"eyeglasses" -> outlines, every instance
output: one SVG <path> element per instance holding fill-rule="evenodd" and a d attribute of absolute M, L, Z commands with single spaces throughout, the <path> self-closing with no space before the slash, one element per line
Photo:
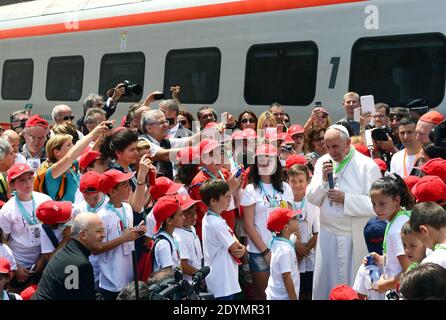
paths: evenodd
<path fill-rule="evenodd" d="M 66 116 L 62 118 L 64 121 L 71 121 L 75 118 L 72 114 L 71 116 Z"/>
<path fill-rule="evenodd" d="M 245 124 L 249 122 L 250 123 L 255 123 L 255 119 L 251 118 L 246 118 L 244 119 L 243 120 L 242 118 L 241 123 Z"/>

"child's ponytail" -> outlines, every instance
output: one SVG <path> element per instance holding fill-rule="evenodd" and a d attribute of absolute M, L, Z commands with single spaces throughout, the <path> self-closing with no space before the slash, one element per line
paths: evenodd
<path fill-rule="evenodd" d="M 387 176 L 379 179 L 374 182 L 373 183 L 370 190 L 370 194 L 373 191 L 379 191 L 386 195 L 390 196 L 395 197 L 399 195 L 401 200 L 400 205 L 407 210 L 411 210 L 414 206 L 415 202 L 412 195 L 407 186 L 399 175 L 395 174 L 390 174 Z"/>

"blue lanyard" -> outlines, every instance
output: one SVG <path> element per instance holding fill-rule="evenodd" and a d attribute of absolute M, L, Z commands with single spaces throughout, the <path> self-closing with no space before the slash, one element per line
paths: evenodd
<path fill-rule="evenodd" d="M 295 245 L 291 240 L 281 237 L 273 235 L 273 237 L 270 243 L 270 247 L 271 249 L 275 241 L 281 241 L 287 243 L 289 245 L 295 250 Z"/>
<path fill-rule="evenodd" d="M 87 211 L 89 212 L 96 213 L 97 209 L 102 206 L 105 200 L 105 195 L 103 195 L 102 199 L 93 207 L 89 206 L 87 202 Z"/>
<path fill-rule="evenodd" d="M 203 167 L 202 166 L 201 170 L 206 173 L 212 178 L 214 179 L 218 179 L 214 174 L 210 172 L 207 168 Z M 223 181 L 226 181 L 221 171 L 222 170 L 218 170 L 218 174 Z"/>
<path fill-rule="evenodd" d="M 38 224 L 35 214 L 36 205 L 34 199 L 33 195 L 32 198 L 32 214 L 31 216 L 27 210 L 26 210 L 21 201 L 20 201 L 16 192 L 12 192 L 15 196 L 15 200 L 18 207 L 20 211 L 23 218 L 27 221 L 29 225 L 34 225 Z"/>
<path fill-rule="evenodd" d="M 163 230 L 157 233 L 163 235 L 173 243 L 177 252 L 177 255 L 179 259 L 179 257 L 180 249 L 178 241 L 176 240 L 166 232 Z"/>
<path fill-rule="evenodd" d="M 306 197 L 304 197 L 299 208 L 297 208 L 297 205 L 296 205 L 294 200 L 292 204 L 294 210 L 299 210 L 301 211 L 299 219 L 301 223 L 305 221 L 307 217 L 307 213 L 305 207 L 306 201 Z M 305 211 L 305 219 L 303 214 Z"/>
<path fill-rule="evenodd" d="M 128 225 L 125 212 L 124 205 L 122 205 L 122 209 L 123 215 L 115 208 L 113 204 L 109 203 L 107 205 L 108 209 L 109 208 L 114 212 L 115 212 L 117 216 L 118 216 L 122 223 L 125 230 L 128 226 Z"/>
<path fill-rule="evenodd" d="M 277 203 L 275 196 L 277 193 L 273 186 L 273 200 L 272 202 L 271 198 L 266 192 L 263 186 L 263 183 L 261 182 L 259 182 L 259 186 L 261 190 L 262 193 L 266 196 L 269 203 L 273 205 L 273 207 L 279 207 L 280 205 L 281 204 Z"/>

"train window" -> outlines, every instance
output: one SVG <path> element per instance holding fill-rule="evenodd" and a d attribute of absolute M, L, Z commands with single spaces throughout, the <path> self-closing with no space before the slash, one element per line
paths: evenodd
<path fill-rule="evenodd" d="M 181 49 L 169 51 L 166 57 L 164 85 L 164 93 L 170 93 L 170 86 L 181 85 L 181 101 L 185 103 L 196 104 L 211 104 L 217 101 L 219 90 L 221 59 L 220 49 L 213 47 L 207 48 Z"/>
<path fill-rule="evenodd" d="M 245 99 L 248 104 L 259 105 L 268 105 L 276 101 L 285 105 L 296 105 L 305 106 L 310 104 L 314 99 L 316 88 L 317 65 L 318 57 L 318 49 L 316 43 L 309 41 L 304 42 L 297 42 L 266 44 L 254 45 L 248 50 L 246 64 L 244 95 Z"/>
<path fill-rule="evenodd" d="M 16 59 L 12 60 L 6 60 L 3 65 L 2 86 L 2 92 L 1 90 L 2 99 L 7 100 L 27 100 L 31 98 L 33 81 L 33 73 L 34 65 L 32 59 Z"/>
<path fill-rule="evenodd" d="M 65 56 L 63 57 L 53 57 L 49 59 L 47 71 L 46 96 L 47 100 L 52 101 L 77 101 L 81 98 L 82 93 L 84 66 L 84 60 L 82 56 Z"/>
<path fill-rule="evenodd" d="M 352 49 L 349 89 L 357 92 L 361 95 L 374 94 L 376 102 L 385 102 L 391 106 L 400 106 L 416 98 L 427 98 L 432 106 L 437 106 L 443 101 L 445 86 L 446 46 L 446 39 L 444 35 L 439 33 L 430 33 L 428 34 L 420 34 L 393 36 L 362 38 L 356 41 Z"/>
<path fill-rule="evenodd" d="M 136 102 L 140 101 L 144 92 L 145 57 L 144 53 L 140 52 L 132 52 L 126 53 L 105 54 L 102 58 L 101 63 L 99 87 L 99 93 L 105 96 L 108 90 L 115 87 L 117 84 L 127 80 L 131 83 L 140 85 L 142 89 L 140 94 L 129 96 L 122 96 L 119 101 L 126 102 Z"/>

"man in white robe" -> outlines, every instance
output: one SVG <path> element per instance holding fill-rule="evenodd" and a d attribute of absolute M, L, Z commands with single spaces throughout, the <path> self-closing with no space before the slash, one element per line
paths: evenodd
<path fill-rule="evenodd" d="M 381 176 L 379 169 L 373 160 L 363 155 L 350 146 L 350 137 L 345 127 L 338 125 L 332 125 L 326 132 L 324 138 L 328 153 L 320 158 L 315 165 L 315 171 L 311 182 L 307 189 L 307 200 L 320 208 L 320 230 L 316 253 L 313 289 L 313 299 L 326 300 L 332 288 L 339 284 L 353 285 L 356 273 L 363 259 L 368 254 L 363 234 L 363 229 L 369 218 L 374 215 L 372 204 L 368 194 L 372 183 Z M 328 173 L 332 173 L 335 185 L 333 190 L 329 188 Z"/>

